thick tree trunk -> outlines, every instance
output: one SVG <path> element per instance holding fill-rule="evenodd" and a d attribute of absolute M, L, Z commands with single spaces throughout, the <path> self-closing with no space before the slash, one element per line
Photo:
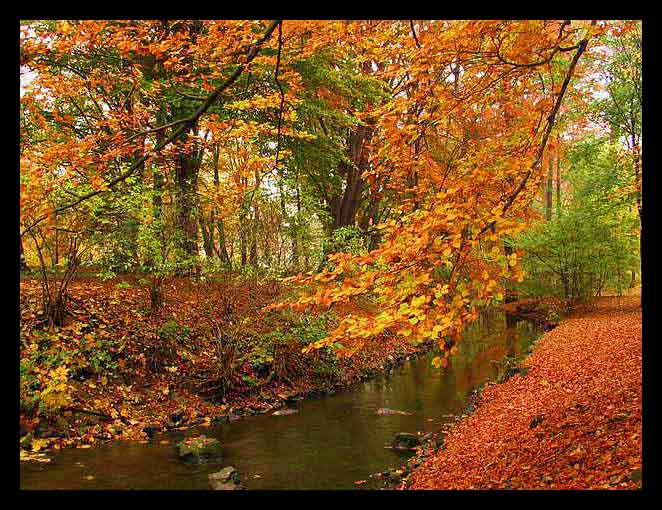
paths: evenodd
<path fill-rule="evenodd" d="M 341 196 L 331 197 L 331 212 L 334 219 L 333 229 L 345 226 L 353 226 L 356 222 L 356 215 L 362 200 L 362 194 L 364 186 L 363 173 L 368 167 L 369 161 L 369 147 L 374 130 L 374 125 L 358 126 L 349 136 L 347 151 L 350 164 L 341 161 L 339 165 L 339 174 L 344 176 L 344 189 Z"/>
<path fill-rule="evenodd" d="M 194 272 L 198 269 L 197 259 L 198 255 L 197 187 L 199 167 L 201 161 L 202 151 L 191 148 L 182 149 L 176 158 L 176 172 L 177 191 L 176 195 L 177 205 L 177 219 L 181 237 L 181 242 L 180 246 L 186 255 L 192 259 Z"/>
<path fill-rule="evenodd" d="M 367 244 L 367 249 L 370 250 L 376 248 L 379 236 L 377 230 L 373 228 L 380 220 L 379 208 L 380 202 L 380 196 L 373 193 L 370 193 L 368 200 L 368 204 L 363 213 L 359 222 L 360 229 L 366 234 Z"/>

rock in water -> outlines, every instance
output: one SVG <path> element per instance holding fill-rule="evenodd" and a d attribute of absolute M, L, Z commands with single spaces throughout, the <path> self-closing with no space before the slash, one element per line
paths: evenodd
<path fill-rule="evenodd" d="M 415 434 L 402 432 L 400 432 L 395 435 L 392 445 L 394 448 L 401 449 L 406 449 L 421 445 L 421 441 L 420 437 Z"/>
<path fill-rule="evenodd" d="M 381 416 L 396 415 L 404 415 L 408 416 L 413 414 L 408 412 L 403 411 L 386 408 L 381 408 L 377 409 L 376 414 Z"/>
<path fill-rule="evenodd" d="M 401 482 L 402 480 L 403 471 L 398 469 L 393 469 L 389 471 L 388 472 L 386 476 L 387 481 L 393 484 L 397 484 Z"/>
<path fill-rule="evenodd" d="M 188 438 L 184 440 L 176 445 L 179 458 L 188 463 L 201 464 L 219 462 L 222 458 L 221 444 L 218 440 L 201 435 L 200 437 Z"/>
<path fill-rule="evenodd" d="M 227 466 L 220 471 L 215 473 L 209 474 L 208 476 L 210 480 L 215 480 L 219 481 L 226 482 L 230 481 L 239 483 L 239 474 L 237 470 L 232 466 Z"/>
<path fill-rule="evenodd" d="M 228 466 L 220 471 L 208 475 L 210 486 L 213 490 L 240 490 L 244 489 L 240 482 L 239 472 L 232 466 Z"/>
<path fill-rule="evenodd" d="M 298 409 L 282 409 L 277 411 L 272 414 L 274 416 L 283 416 L 290 415 L 298 413 Z"/>
<path fill-rule="evenodd" d="M 552 321 L 545 321 L 543 325 L 543 330 L 546 332 L 548 332 L 554 329 L 558 326 L 558 322 Z"/>

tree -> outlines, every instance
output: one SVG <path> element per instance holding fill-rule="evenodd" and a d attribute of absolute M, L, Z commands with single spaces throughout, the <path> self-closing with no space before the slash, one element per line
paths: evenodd
<path fill-rule="evenodd" d="M 615 138 L 623 142 L 629 152 L 631 160 L 631 169 L 634 179 L 631 187 L 622 191 L 632 194 L 635 200 L 640 222 L 640 253 L 643 234 L 642 212 L 643 208 L 642 183 L 642 55 L 641 21 L 631 21 L 623 24 L 616 33 L 607 33 L 601 39 L 605 52 L 595 63 L 600 66 L 600 72 L 606 97 L 597 100 L 594 110 L 599 120 L 608 126 Z"/>
<path fill-rule="evenodd" d="M 620 294 L 629 283 L 625 276 L 627 271 L 634 271 L 639 262 L 636 253 L 637 218 L 628 200 L 621 195 L 621 190 L 631 185 L 631 174 L 628 167 L 628 160 L 619 153 L 619 147 L 603 139 L 593 138 L 578 144 L 568 156 L 571 165 L 570 182 L 572 193 L 561 214 L 522 234 L 517 241 L 517 247 L 526 253 L 524 264 L 528 277 L 521 286 L 526 294 L 541 296 L 557 295 L 565 300 L 570 307 L 578 303 L 585 302 L 608 288 L 614 289 Z"/>
<path fill-rule="evenodd" d="M 445 22 L 420 24 L 418 33 L 397 41 L 406 48 L 383 69 L 385 77 L 399 76 L 403 65 L 407 66 L 402 87 L 415 90 L 410 94 L 397 94 L 376 113 L 378 135 L 374 169 L 365 176 L 371 183 L 388 171 L 388 186 L 398 198 L 398 219 L 378 225 L 384 238 L 377 248 L 362 256 L 343 252 L 330 256 L 331 265 L 318 274 L 297 277 L 294 281 L 309 287 L 297 301 L 283 304 L 300 309 L 312 306 L 324 308 L 362 296 L 372 300 L 380 312 L 369 316 L 347 315 L 329 336 L 311 347 L 319 348 L 340 342 L 360 347 L 361 339 L 377 335 L 387 330 L 416 341 L 435 338 L 448 355 L 464 324 L 476 317 L 476 307 L 502 297 L 497 285 L 498 277 L 521 279 L 517 252 L 505 257 L 496 241 L 521 231 L 530 213 L 528 206 L 541 179 L 542 158 L 564 95 L 591 37 L 601 29 L 595 25 L 579 24 L 570 29 L 571 22 Z M 549 68 L 563 68 L 563 80 L 552 90 L 541 87 L 539 73 Z"/>

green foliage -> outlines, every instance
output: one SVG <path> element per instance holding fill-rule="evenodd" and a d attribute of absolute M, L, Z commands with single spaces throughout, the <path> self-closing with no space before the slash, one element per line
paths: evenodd
<path fill-rule="evenodd" d="M 328 347 L 322 350 L 315 366 L 315 373 L 322 378 L 330 378 L 335 379 L 339 377 L 341 372 L 337 357 L 334 351 Z"/>
<path fill-rule="evenodd" d="M 603 140 L 590 140 L 573 150 L 568 158 L 572 166 L 570 177 L 572 191 L 570 199 L 566 200 L 559 212 L 551 221 L 540 223 L 520 236 L 515 245 L 526 252 L 524 261 L 527 278 L 520 288 L 520 292 L 529 295 L 553 295 L 563 298 L 570 304 L 586 301 L 607 289 L 613 289 L 620 293 L 629 281 L 625 273 L 638 270 L 638 220 L 631 195 L 621 193 L 630 178 L 629 167 L 619 159 L 616 148 Z"/>
<path fill-rule="evenodd" d="M 366 241 L 363 233 L 358 227 L 350 226 L 346 226 L 335 229 L 332 233 L 329 239 L 324 241 L 322 245 L 323 257 L 321 267 L 329 266 L 328 255 L 335 253 L 341 253 L 362 254 L 366 253 L 367 249 Z"/>
<path fill-rule="evenodd" d="M 189 335 L 191 329 L 187 326 L 183 326 L 179 324 L 174 320 L 171 319 L 165 323 L 160 326 L 158 332 L 159 337 L 164 341 L 184 341 Z"/>
<path fill-rule="evenodd" d="M 623 138 L 632 150 L 632 142 L 638 143 L 642 133 L 642 59 L 641 46 L 642 40 L 641 25 L 639 24 L 626 34 L 617 37 L 612 35 L 604 35 L 601 39 L 611 53 L 611 57 L 607 63 L 600 71 L 606 84 L 607 95 L 594 103 L 593 109 L 600 119 L 608 125 L 614 134 Z"/>
<path fill-rule="evenodd" d="M 293 321 L 289 330 L 289 336 L 303 346 L 313 343 L 327 336 L 330 324 L 336 319 L 331 313 L 323 313 L 318 315 L 312 314 L 304 314 L 297 320 Z"/>
<path fill-rule="evenodd" d="M 20 362 L 20 386 L 19 391 L 20 405 L 23 410 L 28 413 L 32 412 L 38 408 L 40 400 L 39 391 L 42 387 L 35 371 L 36 366 L 34 357 L 22 358 Z"/>
<path fill-rule="evenodd" d="M 268 349 L 263 345 L 257 345 L 251 352 L 249 361 L 253 370 L 259 374 L 266 374 L 271 366 L 274 359 L 272 350 L 271 354 Z"/>
<path fill-rule="evenodd" d="M 243 375 L 242 377 L 242 381 L 247 384 L 247 385 L 252 387 L 253 386 L 257 385 L 257 380 L 253 377 L 247 375 Z"/>
<path fill-rule="evenodd" d="M 273 365 L 280 346 L 292 346 L 297 353 L 304 347 L 326 337 L 330 328 L 335 324 L 336 318 L 332 313 L 295 315 L 290 311 L 280 311 L 278 315 L 278 322 L 274 321 L 274 328 L 266 333 L 247 333 L 246 340 L 249 352 L 246 358 L 255 372 L 261 375 L 267 374 Z M 321 362 L 318 368 L 324 371 L 335 370 L 335 365 L 326 367 L 325 362 Z M 329 358 L 336 359 L 332 349 L 328 349 Z M 338 344 L 337 348 L 342 347 Z"/>
<path fill-rule="evenodd" d="M 103 375 L 114 372 L 118 366 L 116 359 L 120 346 L 117 340 L 97 336 L 92 332 L 86 333 L 80 338 L 72 338 L 58 331 L 48 333 L 44 331 L 37 335 L 30 344 L 22 345 L 20 364 L 20 405 L 22 410 L 29 413 L 38 411 L 48 413 L 56 411 L 58 406 L 68 401 L 70 390 L 67 380 L 72 379 L 86 379 L 93 375 Z"/>

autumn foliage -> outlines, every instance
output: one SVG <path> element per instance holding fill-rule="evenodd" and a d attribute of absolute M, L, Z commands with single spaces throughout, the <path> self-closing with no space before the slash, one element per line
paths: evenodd
<path fill-rule="evenodd" d="M 96 432 L 113 438 L 124 425 L 127 437 L 140 437 L 146 421 L 167 422 L 162 415 L 121 409 L 129 391 L 103 399 L 72 351 L 89 361 L 98 340 L 117 341 L 104 361 L 123 360 L 119 373 L 150 378 L 155 392 L 167 395 L 176 379 L 193 394 L 195 413 L 205 414 L 236 388 L 302 384 L 313 364 L 332 360 L 329 371 L 363 364 L 371 353 L 434 341 L 440 350 L 432 364 L 446 368 L 466 325 L 484 308 L 512 299 L 527 275 L 542 288 L 565 286 L 566 304 L 600 294 L 606 282 L 634 286 L 639 269 L 633 241 L 640 236 L 642 214 L 640 24 L 634 21 L 570 20 L 31 20 L 20 24 L 20 223 L 21 269 L 34 271 L 22 286 L 21 351 L 29 411 L 23 418 L 30 430 L 39 428 L 39 412 L 53 421 L 59 410 L 81 405 L 89 388 L 99 416 L 109 421 Z M 174 316 L 195 330 L 188 346 L 165 342 L 158 333 Z M 268 316 L 276 325 L 264 350 L 245 340 L 250 326 Z M 294 341 L 280 334 L 312 315 L 319 321 Z M 75 278 L 82 269 L 101 280 L 88 293 Z M 598 242 L 584 234 L 580 249 L 574 250 L 575 230 L 605 238 Z M 239 353 L 270 367 L 260 376 Z M 614 214 L 592 214 L 611 200 L 619 206 Z M 130 274 L 130 290 L 105 283 Z M 556 166 L 556 212 L 552 214 L 553 162 Z M 177 358 L 190 347 L 200 364 Z M 190 288 L 200 291 L 191 311 Z M 528 241 L 523 232 L 543 232 Z M 243 304 L 229 312 L 233 298 Z M 113 308 L 123 298 L 126 311 Z M 601 267 L 584 270 L 598 259 Z"/>

